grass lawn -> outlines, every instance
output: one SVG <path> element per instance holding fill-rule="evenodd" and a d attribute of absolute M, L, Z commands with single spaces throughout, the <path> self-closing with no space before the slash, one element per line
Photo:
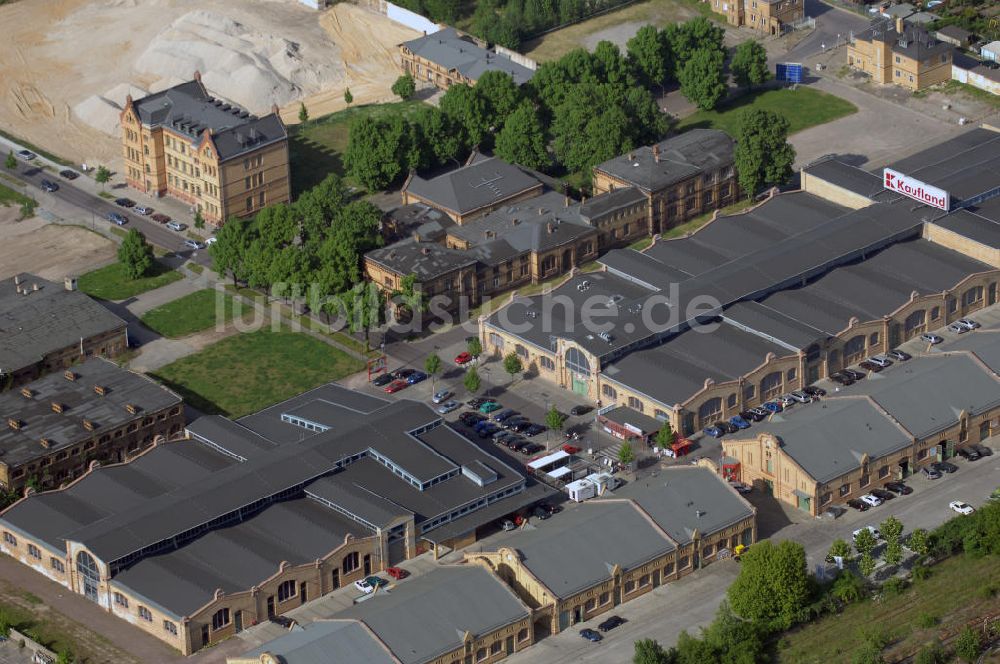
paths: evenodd
<path fill-rule="evenodd" d="M 915 651 L 923 644 L 932 640 L 942 631 L 953 632 L 956 627 L 976 617 L 993 614 L 1000 610 L 1000 596 L 982 592 L 984 580 L 1000 578 L 1000 558 L 994 556 L 975 559 L 959 555 L 935 565 L 930 578 L 916 583 L 898 595 L 886 597 L 878 604 L 871 600 L 847 606 L 839 615 L 825 617 L 779 639 L 777 650 L 778 662 L 801 664 L 846 662 L 861 641 L 859 635 L 873 628 L 882 629 L 893 645 L 884 654 L 887 661 L 899 661 L 903 655 Z M 928 628 L 920 626 L 922 617 L 932 616 L 940 622 Z"/>
<path fill-rule="evenodd" d="M 240 417 L 319 385 L 359 371 L 364 367 L 362 362 L 329 345 L 304 334 L 285 331 L 276 332 L 266 329 L 254 332 L 235 334 L 194 354 L 161 368 L 153 376 L 182 395 L 186 402 L 204 412 L 222 414 L 231 417 Z"/>
<path fill-rule="evenodd" d="M 54 162 L 68 167 L 72 167 L 76 166 L 73 162 L 57 156 L 23 139 L 2 130 L 0 130 L 0 135 L 9 140 L 19 144 L 25 148 Z"/>
<path fill-rule="evenodd" d="M 204 289 L 184 296 L 147 312 L 141 318 L 143 324 L 162 335 L 171 338 L 181 337 L 210 328 L 221 318 L 224 323 L 232 319 L 234 314 L 233 299 L 228 295 L 219 293 L 213 289 Z M 221 308 L 219 302 L 217 298 L 221 298 Z"/>
<path fill-rule="evenodd" d="M 124 276 L 121 264 L 117 262 L 82 275 L 79 279 L 78 284 L 80 290 L 94 297 L 107 300 L 123 300 L 147 291 L 155 289 L 181 279 L 183 275 L 159 262 L 154 261 L 150 274 L 135 280 L 127 280 Z"/>
<path fill-rule="evenodd" d="M 995 108 L 1000 108 L 1000 96 L 961 82 L 951 79 L 941 86 L 941 90 L 944 94 L 955 95 L 963 95 L 987 104 Z M 937 85 L 936 87 L 931 89 L 937 89 Z"/>
<path fill-rule="evenodd" d="M 784 89 L 760 91 L 741 96 L 729 104 L 713 111 L 699 111 L 681 120 L 677 127 L 678 132 L 693 128 L 713 128 L 722 130 L 735 137 L 738 132 L 740 114 L 745 110 L 750 108 L 770 110 L 784 116 L 790 123 L 789 134 L 793 134 L 813 126 L 823 124 L 857 112 L 857 107 L 847 101 L 832 95 L 806 87 L 801 87 L 796 90 Z"/>
<path fill-rule="evenodd" d="M 295 196 L 319 183 L 328 173 L 333 172 L 343 176 L 346 170 L 342 157 L 347 148 L 349 129 L 352 122 L 364 116 L 377 117 L 396 112 L 409 116 L 424 106 L 423 102 L 412 100 L 393 103 L 356 106 L 289 127 L 290 139 L 289 149 L 291 162 L 293 195 Z"/>
<path fill-rule="evenodd" d="M 7 207 L 14 205 L 20 206 L 26 203 L 31 203 L 33 200 L 16 191 L 4 185 L 0 184 L 0 205 Z"/>

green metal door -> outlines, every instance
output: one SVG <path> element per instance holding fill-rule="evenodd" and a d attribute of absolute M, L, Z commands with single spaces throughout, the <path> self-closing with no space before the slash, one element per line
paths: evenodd
<path fill-rule="evenodd" d="M 588 390 L 587 388 L 588 386 L 586 381 L 580 380 L 574 375 L 572 378 L 572 391 L 582 396 L 587 396 Z"/>
<path fill-rule="evenodd" d="M 804 511 L 811 514 L 811 501 L 809 497 L 797 496 L 797 505 L 799 509 Z"/>

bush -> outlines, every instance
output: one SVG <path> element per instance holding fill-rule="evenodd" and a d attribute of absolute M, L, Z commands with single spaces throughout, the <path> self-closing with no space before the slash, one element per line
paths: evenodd
<path fill-rule="evenodd" d="M 923 612 L 918 615 L 916 623 L 921 628 L 926 629 L 931 628 L 937 625 L 940 619 L 935 615 L 927 612 Z"/>
<path fill-rule="evenodd" d="M 914 664 L 943 664 L 947 661 L 945 653 L 939 643 L 935 642 L 926 646 L 918 652 L 914 659 Z"/>
<path fill-rule="evenodd" d="M 900 595 L 907 587 L 907 584 L 905 580 L 899 577 L 891 577 L 882 584 L 882 590 L 885 595 L 890 596 Z"/>
<path fill-rule="evenodd" d="M 959 634 L 955 642 L 955 654 L 959 657 L 967 662 L 974 662 L 978 657 L 982 647 L 979 634 L 967 625 Z"/>
<path fill-rule="evenodd" d="M 996 596 L 998 592 L 998 583 L 990 583 L 985 585 L 978 589 L 977 593 L 980 598 L 985 599 L 990 599 Z"/>
<path fill-rule="evenodd" d="M 914 581 L 920 581 L 928 579 L 932 574 L 931 568 L 924 565 L 919 565 L 913 568 L 912 575 Z"/>

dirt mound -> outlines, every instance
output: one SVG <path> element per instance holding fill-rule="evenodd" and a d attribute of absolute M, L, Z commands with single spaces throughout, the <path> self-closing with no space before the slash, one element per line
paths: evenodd
<path fill-rule="evenodd" d="M 74 115 L 88 125 L 110 136 L 119 137 L 119 119 L 127 96 L 131 95 L 135 100 L 150 93 L 140 88 L 126 84 L 121 84 L 101 95 L 92 95 L 72 108 Z"/>

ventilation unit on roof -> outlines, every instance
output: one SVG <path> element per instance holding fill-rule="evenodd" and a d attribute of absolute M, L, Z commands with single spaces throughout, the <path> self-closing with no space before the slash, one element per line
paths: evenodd
<path fill-rule="evenodd" d="M 55 413 L 64 413 L 65 407 L 63 403 L 54 400 L 51 404 L 51 410 Z"/>
<path fill-rule="evenodd" d="M 50 439 L 46 438 L 42 438 L 39 442 L 42 448 L 47 449 L 51 448 L 51 443 Z"/>
<path fill-rule="evenodd" d="M 64 378 L 69 381 L 74 382 L 77 378 L 77 374 L 71 370 L 66 370 L 64 373 Z"/>
<path fill-rule="evenodd" d="M 135 404 L 129 403 L 128 402 L 125 406 L 126 411 L 131 414 L 134 415 L 138 412 L 138 408 Z"/>
<path fill-rule="evenodd" d="M 84 428 L 89 431 L 92 431 L 96 429 L 96 425 L 93 421 L 88 419 L 84 419 L 82 423 Z"/>
<path fill-rule="evenodd" d="M 610 306 L 615 306 L 619 302 L 625 298 L 622 295 L 618 294 L 611 296 L 608 300 L 607 304 L 610 308 Z"/>
<path fill-rule="evenodd" d="M 609 344 L 613 342 L 614 338 L 610 333 L 606 332 L 600 332 L 598 336 L 604 341 Z"/>
<path fill-rule="evenodd" d="M 21 391 L 21 395 L 26 398 L 31 399 L 34 395 L 33 390 L 29 387 L 24 387 Z"/>
<path fill-rule="evenodd" d="M 10 429 L 14 430 L 18 430 L 22 428 L 22 423 L 20 419 L 12 417 L 13 418 L 8 418 L 7 422 Z"/>
<path fill-rule="evenodd" d="M 106 387 L 101 385 L 94 385 L 93 389 L 96 394 L 100 396 L 105 396 L 108 391 Z"/>
<path fill-rule="evenodd" d="M 533 319 L 537 318 L 537 312 L 533 310 L 528 310 L 526 313 L 527 317 Z"/>

